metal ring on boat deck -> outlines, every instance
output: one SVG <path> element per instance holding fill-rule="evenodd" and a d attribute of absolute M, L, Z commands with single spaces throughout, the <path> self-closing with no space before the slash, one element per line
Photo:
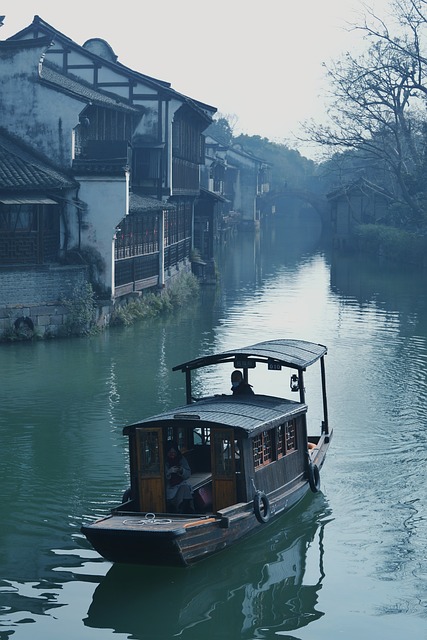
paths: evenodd
<path fill-rule="evenodd" d="M 155 513 L 147 513 L 143 519 L 131 519 L 131 518 L 123 520 L 123 525 L 136 525 L 167 524 L 171 524 L 172 520 L 167 518 L 161 519 L 156 519 Z"/>
<path fill-rule="evenodd" d="M 270 518 L 271 513 L 269 500 L 264 492 L 257 491 L 254 496 L 254 512 L 257 519 L 260 523 L 266 523 Z"/>
<path fill-rule="evenodd" d="M 310 461 L 308 469 L 308 479 L 311 491 L 315 493 L 320 490 L 320 474 L 318 466 Z"/>

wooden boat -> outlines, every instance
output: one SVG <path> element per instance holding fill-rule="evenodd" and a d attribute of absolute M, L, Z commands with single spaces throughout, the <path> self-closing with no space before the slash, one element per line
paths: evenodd
<path fill-rule="evenodd" d="M 320 488 L 320 473 L 332 435 L 328 422 L 325 368 L 326 346 L 311 342 L 282 339 L 262 342 L 246 347 L 206 356 L 178 365 L 172 369 L 184 372 L 186 377 L 186 404 L 125 427 L 123 432 L 129 439 L 130 473 L 131 485 L 123 498 L 123 503 L 115 508 L 105 518 L 83 525 L 81 530 L 97 551 L 111 562 L 157 565 L 190 565 L 233 544 L 287 512 L 309 491 L 317 492 Z M 282 369 L 290 371 L 290 392 L 299 393 L 298 401 L 284 397 L 256 394 L 229 395 L 223 394 L 194 399 L 191 374 L 201 368 L 221 365 L 240 370 L 248 383 L 249 371 L 262 364 L 272 375 L 283 375 Z M 172 513 L 166 500 L 165 447 L 170 439 L 176 442 L 190 466 L 195 513 Z M 304 374 L 307 368 L 320 361 L 320 388 L 323 416 L 317 435 L 307 435 L 307 410 Z"/>
<path fill-rule="evenodd" d="M 324 538 L 330 513 L 326 500 L 320 492 L 311 499 L 304 499 L 292 511 L 292 523 L 284 529 L 280 518 L 260 530 L 256 535 L 247 537 L 234 547 L 226 562 L 218 562 L 218 557 L 214 556 L 192 567 L 192 571 L 183 571 L 178 567 L 162 571 L 162 567 L 121 564 L 113 564 L 95 589 L 84 623 L 88 627 L 113 630 L 125 638 L 171 638 L 171 628 L 177 637 L 184 637 L 186 631 L 193 637 L 211 637 L 206 627 L 219 629 L 219 636 L 224 627 L 223 621 L 227 621 L 226 638 L 257 638 L 267 635 L 259 631 L 260 626 L 279 636 L 287 631 L 294 639 L 297 630 L 324 616 L 318 602 L 325 576 L 324 561 Z M 167 601 L 167 615 L 158 616 L 164 605 Z M 93 582 L 93 576 L 89 575 L 86 580 Z M 86 579 L 81 573 L 79 579 Z M 195 636 L 195 628 L 200 630 Z"/>

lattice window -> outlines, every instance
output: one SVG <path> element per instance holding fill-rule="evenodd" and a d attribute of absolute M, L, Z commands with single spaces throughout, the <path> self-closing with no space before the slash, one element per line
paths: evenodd
<path fill-rule="evenodd" d="M 286 423 L 285 428 L 285 438 L 286 454 L 297 449 L 296 430 L 296 421 L 295 419 Z"/>
<path fill-rule="evenodd" d="M 35 204 L 31 203 L 18 205 L 14 204 L 4 205 L 0 203 L 0 263 L 5 264 L 19 263 L 24 264 L 41 264 L 45 262 L 57 260 L 60 242 L 59 235 L 60 224 L 59 219 L 59 206 L 53 205 Z"/>
<path fill-rule="evenodd" d="M 277 457 L 278 459 L 282 458 L 285 454 L 286 453 L 285 440 L 285 426 L 284 424 L 277 426 Z"/>
<path fill-rule="evenodd" d="M 272 434 L 272 430 L 268 431 L 264 431 L 259 435 L 254 438 L 253 443 L 253 452 L 255 470 L 258 467 L 263 466 L 272 462 L 273 458 Z"/>
<path fill-rule="evenodd" d="M 255 468 L 262 466 L 262 439 L 261 435 L 259 435 L 253 438 L 253 452 L 254 464 Z"/>
<path fill-rule="evenodd" d="M 272 430 L 263 433 L 263 452 L 264 464 L 270 463 L 273 459 L 272 434 Z"/>
<path fill-rule="evenodd" d="M 7 233 L 11 233 L 30 232 L 38 230 L 38 215 L 39 207 L 35 206 L 31 204 L 31 205 L 8 206 L 0 207 L 0 231 Z"/>
<path fill-rule="evenodd" d="M 277 427 L 277 457 L 278 459 L 293 451 L 297 449 L 296 434 L 296 421 L 297 420 L 293 419 Z"/>

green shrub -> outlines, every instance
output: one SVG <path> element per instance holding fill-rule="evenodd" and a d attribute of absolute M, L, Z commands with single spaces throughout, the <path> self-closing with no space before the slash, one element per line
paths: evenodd
<path fill-rule="evenodd" d="M 357 246 L 360 250 L 380 255 L 399 262 L 406 262 L 422 266 L 427 266 L 427 237 L 400 229 L 383 225 L 360 225 L 355 232 L 355 237 Z"/>
<path fill-rule="evenodd" d="M 186 273 L 175 279 L 171 286 L 163 290 L 157 294 L 152 292 L 147 292 L 139 298 L 131 301 L 123 305 L 117 305 L 113 310 L 110 321 L 111 325 L 130 325 L 137 321 L 156 317 L 170 313 L 177 309 L 186 305 L 191 301 L 197 298 L 199 293 L 199 284 L 197 279 L 192 273 Z"/>

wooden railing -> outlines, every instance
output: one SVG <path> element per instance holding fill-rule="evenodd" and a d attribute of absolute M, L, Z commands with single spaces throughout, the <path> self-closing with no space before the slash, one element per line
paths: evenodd
<path fill-rule="evenodd" d="M 173 156 L 172 161 L 172 194 L 175 195 L 182 193 L 190 194 L 191 193 L 197 194 L 200 188 L 199 165 Z"/>

